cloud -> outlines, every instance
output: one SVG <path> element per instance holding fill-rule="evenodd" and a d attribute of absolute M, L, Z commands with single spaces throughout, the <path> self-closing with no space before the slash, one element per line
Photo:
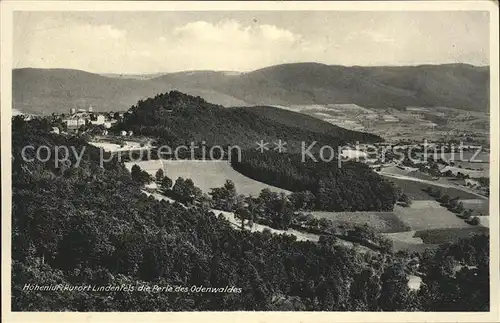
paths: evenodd
<path fill-rule="evenodd" d="M 213 69 L 246 71 L 259 67 L 287 62 L 300 61 L 305 53 L 309 55 L 323 51 L 324 47 L 319 44 L 314 44 L 308 41 L 301 35 L 280 27 L 269 24 L 261 24 L 245 25 L 235 20 L 228 19 L 217 22 L 195 21 L 177 26 L 157 37 L 156 52 L 161 53 L 170 60 L 176 60 L 179 69 Z"/>
<path fill-rule="evenodd" d="M 101 25 L 97 26 L 85 25 L 86 29 L 91 29 L 88 31 L 92 34 L 96 34 L 100 35 L 105 38 L 110 37 L 114 39 L 117 39 L 126 37 L 126 31 L 124 30 L 117 29 L 110 25 Z"/>
<path fill-rule="evenodd" d="M 375 42 L 386 43 L 390 43 L 395 42 L 395 39 L 386 35 L 386 34 L 370 31 L 364 31 L 363 34 L 367 35 L 372 40 Z"/>
<path fill-rule="evenodd" d="M 397 41 L 392 37 L 391 37 L 386 34 L 381 32 L 377 32 L 370 30 L 364 30 L 362 31 L 352 32 L 347 35 L 346 39 L 348 40 L 365 41 L 367 40 L 378 43 L 393 43 Z"/>
<path fill-rule="evenodd" d="M 226 47 L 235 47 L 239 46 L 256 48 L 260 46 L 278 45 L 292 46 L 302 38 L 302 35 L 295 34 L 288 30 L 280 28 L 276 26 L 267 24 L 250 26 L 245 26 L 239 22 L 234 20 L 226 20 L 216 23 L 211 23 L 204 21 L 199 21 L 191 22 L 175 28 L 169 36 L 162 36 L 164 40 L 169 38 L 174 42 L 181 42 L 185 43 L 190 42 L 201 44 L 208 42 L 212 45 L 223 45 Z"/>

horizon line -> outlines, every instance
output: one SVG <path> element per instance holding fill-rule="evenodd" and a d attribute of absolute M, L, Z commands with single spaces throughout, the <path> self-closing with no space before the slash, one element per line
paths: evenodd
<path fill-rule="evenodd" d="M 78 68 L 58 67 L 34 67 L 30 66 L 20 67 L 12 67 L 12 71 L 16 70 L 27 69 L 50 70 L 69 70 L 80 71 L 100 75 L 142 75 L 144 76 L 158 74 L 171 74 L 193 72 L 234 72 L 243 74 L 252 72 L 272 67 L 287 65 L 312 64 L 322 65 L 330 67 L 367 68 L 381 68 L 386 67 L 390 68 L 405 67 L 438 66 L 462 65 L 466 66 L 470 66 L 478 68 L 489 68 L 491 64 L 481 65 L 477 65 L 469 63 L 458 62 L 438 63 L 421 63 L 401 65 L 350 65 L 332 64 L 310 61 L 299 61 L 299 62 L 276 64 L 262 67 L 246 71 L 242 71 L 226 69 L 193 69 L 173 71 L 143 72 L 113 72 L 109 71 L 105 72 L 97 72 Z"/>

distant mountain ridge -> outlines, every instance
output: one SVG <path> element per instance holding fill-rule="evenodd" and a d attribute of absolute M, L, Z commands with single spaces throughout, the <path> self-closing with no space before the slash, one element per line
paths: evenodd
<path fill-rule="evenodd" d="M 443 106 L 460 109 L 478 111 L 489 111 L 489 67 L 479 67 L 463 64 L 428 65 L 393 67 L 367 67 L 355 66 L 351 67 L 313 63 L 295 63 L 272 66 L 246 73 L 207 71 L 194 71 L 146 75 L 101 75 L 78 70 L 21 68 L 13 70 L 13 108 L 29 113 L 48 114 L 55 112 L 65 112 L 74 107 L 85 107 L 91 104 L 99 110 L 108 111 L 127 110 L 139 100 L 172 90 L 176 90 L 193 95 L 202 97 L 209 102 L 226 106 L 330 104 L 337 103 L 353 103 L 367 108 L 384 109 L 389 107 L 400 108 L 407 106 Z"/>

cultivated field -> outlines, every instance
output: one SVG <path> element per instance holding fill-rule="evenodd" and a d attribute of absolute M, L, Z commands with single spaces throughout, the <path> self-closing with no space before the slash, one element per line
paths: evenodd
<path fill-rule="evenodd" d="M 469 226 L 465 228 L 458 228 L 438 229 L 418 231 L 416 232 L 415 236 L 421 238 L 425 244 L 434 244 L 451 243 L 456 242 L 460 239 L 465 238 L 469 238 L 475 235 L 488 234 L 489 229 L 481 226 Z"/>
<path fill-rule="evenodd" d="M 424 244 L 423 240 L 419 237 L 415 237 L 416 231 L 406 231 L 408 232 L 389 233 L 385 233 L 382 235 L 389 239 L 393 241 L 393 250 L 396 251 L 405 250 L 409 252 L 422 252 L 428 249 L 434 249 L 438 247 L 438 244 Z"/>
<path fill-rule="evenodd" d="M 461 199 L 475 199 L 478 197 L 475 195 L 461 190 L 456 188 L 439 186 L 428 183 L 403 179 L 392 177 L 388 177 L 387 179 L 395 183 L 399 187 L 413 200 L 426 200 L 433 199 L 424 190 L 431 186 L 435 189 L 436 188 L 440 189 L 443 195 L 445 194 L 452 198 L 457 197 Z"/>
<path fill-rule="evenodd" d="M 331 220 L 337 225 L 341 225 L 345 223 L 351 223 L 359 225 L 366 224 L 392 241 L 394 250 L 407 250 L 413 252 L 421 252 L 429 248 L 436 248 L 439 243 L 434 241 L 454 241 L 459 238 L 453 237 L 456 232 L 458 237 L 466 236 L 468 232 L 478 232 L 479 229 L 468 224 L 434 200 L 418 200 L 413 202 L 410 207 L 404 207 L 396 205 L 393 212 L 323 212 L 319 211 L 311 212 L 312 215 L 319 218 L 326 218 Z"/>
<path fill-rule="evenodd" d="M 325 218 L 330 220 L 339 225 L 345 223 L 351 223 L 359 225 L 367 224 L 378 232 L 383 233 L 400 233 L 402 232 L 442 228 L 458 228 L 471 227 L 468 224 L 434 200 L 422 200 L 418 201 L 414 201 L 410 207 L 403 207 L 396 204 L 393 212 L 335 212 L 315 211 L 310 213 L 317 218 Z"/>
<path fill-rule="evenodd" d="M 489 215 L 489 200 L 477 199 L 463 199 L 461 201 L 466 209 L 472 209 L 473 211 L 473 215 L 481 216 L 485 216 Z"/>
<path fill-rule="evenodd" d="M 444 228 L 466 228 L 471 226 L 463 221 L 465 220 L 459 218 L 453 213 L 441 206 L 438 202 L 431 200 L 421 200 L 419 201 L 414 201 L 410 207 L 403 207 L 396 205 L 393 212 L 396 214 L 400 221 L 410 226 L 412 230 L 422 230 Z"/>
<path fill-rule="evenodd" d="M 154 176 L 158 169 L 162 168 L 165 174 L 175 182 L 178 177 L 189 178 L 193 180 L 194 184 L 200 188 L 203 192 L 208 193 L 211 188 L 219 187 L 223 186 L 226 180 L 232 180 L 235 184 L 238 194 L 250 195 L 255 196 L 259 194 L 261 190 L 266 188 L 272 191 L 290 193 L 289 191 L 265 184 L 247 177 L 235 171 L 227 161 L 212 161 L 190 160 L 149 160 L 151 161 L 130 162 L 125 164 L 129 169 L 136 164 L 149 173 Z"/>
<path fill-rule="evenodd" d="M 456 176 L 459 172 L 463 174 L 469 175 L 470 178 L 472 178 L 489 177 L 489 167 L 488 169 L 480 170 L 468 170 L 468 169 L 451 166 L 447 166 L 440 170 L 443 173 L 449 170 L 450 171 Z"/>

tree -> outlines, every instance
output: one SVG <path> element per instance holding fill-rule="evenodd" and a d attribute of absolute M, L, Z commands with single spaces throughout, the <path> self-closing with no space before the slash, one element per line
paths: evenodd
<path fill-rule="evenodd" d="M 159 183 L 161 183 L 162 179 L 163 179 L 164 175 L 163 169 L 159 168 L 155 175 L 156 181 Z"/>
<path fill-rule="evenodd" d="M 237 195 L 235 186 L 234 182 L 230 180 L 226 180 L 224 186 L 219 188 L 212 188 L 209 194 L 212 199 L 214 204 L 214 208 L 226 211 L 231 211 L 235 210 L 237 201 Z"/>
<path fill-rule="evenodd" d="M 467 219 L 469 219 L 470 218 L 472 214 L 472 210 L 471 209 L 468 209 L 464 210 L 462 214 L 462 218 Z"/>
<path fill-rule="evenodd" d="M 184 180 L 181 176 L 175 182 L 174 186 L 172 188 L 171 193 L 175 199 L 182 203 L 192 204 L 202 196 L 202 192 L 199 188 L 195 186 L 192 180 L 188 178 Z"/>
<path fill-rule="evenodd" d="M 409 198 L 407 194 L 403 193 L 400 197 L 399 200 L 404 206 L 409 207 L 412 203 L 411 199 Z"/>
<path fill-rule="evenodd" d="M 381 293 L 378 301 L 380 308 L 384 311 L 405 311 L 409 306 L 410 297 L 409 296 L 408 278 L 405 272 L 402 264 L 396 263 L 386 269 L 381 277 Z"/>
<path fill-rule="evenodd" d="M 476 216 L 473 217 L 465 221 L 471 225 L 476 225 L 480 224 L 480 218 Z"/>
<path fill-rule="evenodd" d="M 444 195 L 438 200 L 444 205 L 448 205 L 449 201 L 449 196 L 445 194 L 446 195 Z"/>
<path fill-rule="evenodd" d="M 294 207 L 295 209 L 300 210 L 310 210 L 314 208 L 314 205 L 316 198 L 312 192 L 308 191 L 303 191 L 299 192 L 295 192 L 291 194 L 289 198 L 291 203 Z"/>
<path fill-rule="evenodd" d="M 134 164 L 131 169 L 131 175 L 133 180 L 142 185 L 146 184 L 151 182 L 151 176 L 145 171 L 141 169 L 138 165 Z"/>
<path fill-rule="evenodd" d="M 243 206 L 239 206 L 235 211 L 235 216 L 241 220 L 241 230 L 244 230 L 244 221 L 250 219 L 251 217 L 251 215 L 248 209 L 249 208 L 247 208 Z"/>
<path fill-rule="evenodd" d="M 169 191 L 172 187 L 173 182 L 172 181 L 169 177 L 165 175 L 161 180 L 160 185 L 160 189 L 165 193 Z"/>

